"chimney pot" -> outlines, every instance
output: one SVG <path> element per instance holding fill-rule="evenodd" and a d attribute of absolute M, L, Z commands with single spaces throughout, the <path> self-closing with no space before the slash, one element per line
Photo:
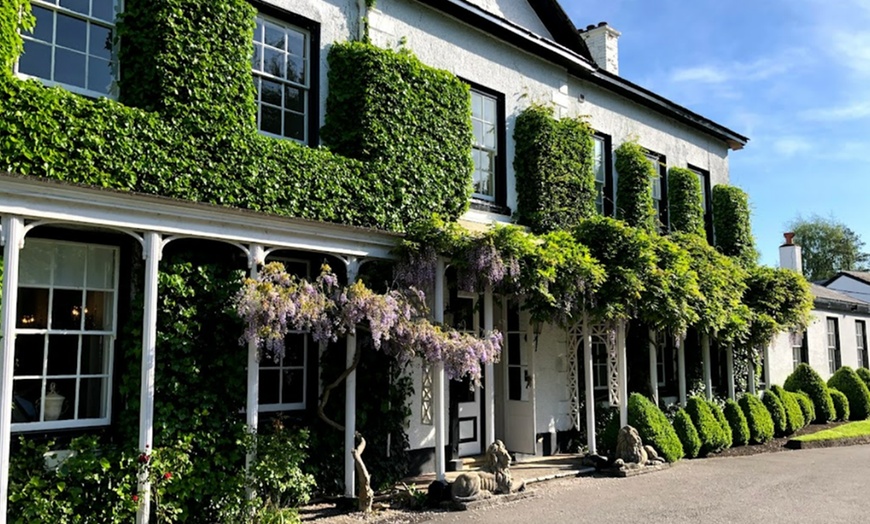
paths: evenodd
<path fill-rule="evenodd" d="M 785 232 L 784 235 L 785 241 L 785 245 L 793 245 L 793 239 L 795 235 L 795 233 L 791 232 Z"/>
<path fill-rule="evenodd" d="M 792 232 L 784 232 L 785 243 L 779 248 L 780 262 L 780 267 L 793 270 L 799 273 L 802 273 L 802 259 L 801 246 L 793 244 L 794 233 Z"/>

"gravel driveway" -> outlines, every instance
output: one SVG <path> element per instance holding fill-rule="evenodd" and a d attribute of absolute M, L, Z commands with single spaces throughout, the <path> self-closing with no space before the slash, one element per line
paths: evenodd
<path fill-rule="evenodd" d="M 859 446 L 808 450 L 741 457 L 685 461 L 665 471 L 624 479 L 596 478 L 576 478 L 554 481 L 534 486 L 537 497 L 484 510 L 458 513 L 437 514 L 425 522 L 471 522 L 504 524 L 515 523 L 634 523 L 641 524 L 674 523 L 710 524 L 725 523 L 855 523 L 870 522 L 870 446 Z"/>

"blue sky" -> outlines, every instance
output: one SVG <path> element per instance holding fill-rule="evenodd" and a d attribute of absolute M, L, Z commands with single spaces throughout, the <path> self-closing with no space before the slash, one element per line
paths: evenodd
<path fill-rule="evenodd" d="M 620 75 L 751 138 L 747 148 L 730 153 L 731 182 L 749 192 L 753 215 L 753 229 L 763 263 L 775 265 L 786 224 L 799 215 L 808 217 L 814 214 L 839 219 L 870 244 L 870 25 L 870 0 L 736 0 L 729 2 L 709 0 L 562 0 L 562 4 L 578 28 L 605 20 L 622 33 L 619 43 Z"/>

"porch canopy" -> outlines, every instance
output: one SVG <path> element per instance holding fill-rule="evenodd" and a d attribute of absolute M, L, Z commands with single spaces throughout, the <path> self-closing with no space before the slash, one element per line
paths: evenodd
<path fill-rule="evenodd" d="M 251 211 L 126 192 L 78 186 L 50 180 L 0 173 L 0 209 L 4 263 L 2 298 L 2 358 L 0 362 L 0 510 L 0 524 L 5 524 L 7 520 L 12 411 L 12 392 L 18 294 L 19 253 L 27 235 L 33 228 L 46 225 L 107 229 L 129 234 L 142 244 L 145 261 L 143 338 L 139 449 L 143 451 L 152 446 L 158 267 L 164 245 L 176 239 L 196 239 L 220 241 L 235 245 L 247 255 L 252 275 L 256 277 L 257 267 L 272 250 L 289 249 L 329 254 L 345 261 L 349 281 L 353 281 L 360 263 L 366 259 L 389 259 L 400 235 L 372 229 L 270 215 Z M 355 374 L 351 374 L 346 383 L 345 481 L 347 494 L 353 494 L 354 466 L 350 450 L 354 447 Z M 246 421 L 252 431 L 256 431 L 258 418 L 259 362 L 257 348 L 251 345 L 248 349 L 248 369 Z M 138 522 L 148 522 L 150 487 L 143 482 Z M 352 359 L 355 348 L 355 337 L 348 337 L 348 358 Z"/>

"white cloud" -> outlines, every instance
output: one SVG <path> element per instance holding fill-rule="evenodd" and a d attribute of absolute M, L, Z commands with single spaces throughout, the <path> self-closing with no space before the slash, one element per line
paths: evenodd
<path fill-rule="evenodd" d="M 699 82 L 711 84 L 719 84 L 729 81 L 729 76 L 725 71 L 711 66 L 703 66 L 676 70 L 671 74 L 671 81 L 676 82 Z"/>
<path fill-rule="evenodd" d="M 675 83 L 690 82 L 718 85 L 728 83 L 746 81 L 753 82 L 767 79 L 784 74 L 793 68 L 798 62 L 800 53 L 795 50 L 778 56 L 765 57 L 749 62 L 731 62 L 715 64 L 709 64 L 673 70 L 670 76 L 670 80 Z"/>
<path fill-rule="evenodd" d="M 813 143 L 806 138 L 799 136 L 783 136 L 774 139 L 772 143 L 773 150 L 780 154 L 787 157 L 791 157 L 803 152 L 813 150 Z"/>
<path fill-rule="evenodd" d="M 865 100 L 839 106 L 825 107 L 815 108 L 803 111 L 799 115 L 802 119 L 819 122 L 838 122 L 870 118 L 870 100 Z"/>

